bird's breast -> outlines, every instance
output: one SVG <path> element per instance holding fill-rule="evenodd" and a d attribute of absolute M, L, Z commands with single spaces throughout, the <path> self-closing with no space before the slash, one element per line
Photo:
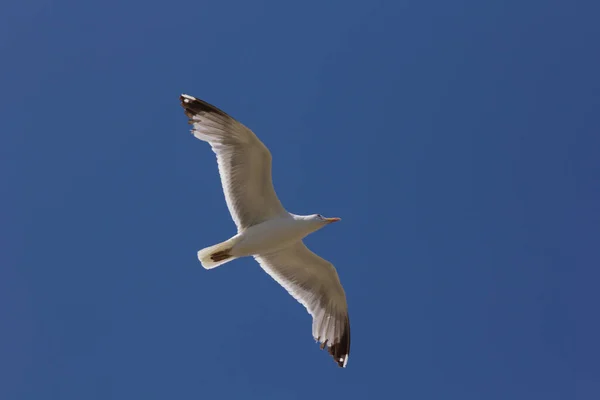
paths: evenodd
<path fill-rule="evenodd" d="M 232 251 L 237 257 L 264 254 L 290 245 L 300 240 L 308 234 L 307 227 L 303 224 L 290 218 L 283 218 L 266 221 L 257 225 L 250 227 L 239 233 L 237 242 Z"/>

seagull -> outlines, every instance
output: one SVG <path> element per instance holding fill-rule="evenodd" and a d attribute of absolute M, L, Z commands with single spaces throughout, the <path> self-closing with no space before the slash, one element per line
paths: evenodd
<path fill-rule="evenodd" d="M 252 256 L 264 270 L 293 297 L 304 306 L 312 317 L 312 334 L 321 349 L 326 348 L 339 367 L 345 368 L 348 361 L 350 346 L 350 326 L 346 296 L 335 268 L 331 263 L 312 252 L 303 242 L 303 237 L 341 219 L 324 217 L 320 214 L 296 215 L 288 212 L 282 205 L 273 187 L 271 172 L 272 157 L 268 149 L 251 130 L 218 108 L 204 101 L 182 93 L 180 101 L 196 138 L 209 143 L 217 158 L 218 168 L 227 206 L 237 229 L 237 234 L 224 242 L 203 249 L 198 252 L 198 258 L 204 269 L 212 269 L 241 257 Z"/>

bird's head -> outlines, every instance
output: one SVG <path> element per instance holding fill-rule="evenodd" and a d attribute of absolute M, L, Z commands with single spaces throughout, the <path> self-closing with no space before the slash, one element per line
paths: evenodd
<path fill-rule="evenodd" d="M 310 220 L 318 223 L 321 225 L 326 225 L 335 222 L 339 221 L 342 219 L 337 217 L 329 218 L 325 217 L 320 214 L 314 214 L 309 217 Z"/>
<path fill-rule="evenodd" d="M 291 214 L 295 220 L 303 222 L 309 232 L 313 232 L 319 230 L 325 226 L 330 224 L 341 220 L 341 218 L 329 218 L 325 217 L 320 214 L 304 215 L 299 215 Z"/>

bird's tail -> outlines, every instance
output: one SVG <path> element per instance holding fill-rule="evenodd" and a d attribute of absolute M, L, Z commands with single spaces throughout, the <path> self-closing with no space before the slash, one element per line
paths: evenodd
<path fill-rule="evenodd" d="M 226 241 L 203 249 L 198 252 L 198 258 L 202 265 L 206 269 L 210 269 L 215 268 L 239 257 L 232 256 L 231 251 L 235 242 L 233 238 Z"/>

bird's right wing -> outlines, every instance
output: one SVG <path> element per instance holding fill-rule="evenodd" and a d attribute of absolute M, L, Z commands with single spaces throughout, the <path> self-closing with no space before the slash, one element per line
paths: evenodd
<path fill-rule="evenodd" d="M 272 183 L 271 166 L 271 155 L 268 149 L 256 136 L 251 130 L 221 110 L 203 101 L 188 95 L 180 95 L 180 101 L 192 127 L 192 132 L 196 138 L 208 142 L 217 156 L 219 171 L 226 201 L 231 215 L 239 231 L 243 229 L 280 215 L 288 215 L 277 196 Z"/>
<path fill-rule="evenodd" d="M 322 343 L 321 348 L 327 346 L 329 352 L 340 367 L 345 367 L 348 359 L 350 348 L 350 325 L 345 294 L 337 273 L 333 265 L 311 251 L 301 241 L 291 246 L 270 254 L 255 256 L 255 258 L 264 270 L 282 286 L 299 302 L 304 305 L 313 318 L 312 330 L 313 338 Z"/>

